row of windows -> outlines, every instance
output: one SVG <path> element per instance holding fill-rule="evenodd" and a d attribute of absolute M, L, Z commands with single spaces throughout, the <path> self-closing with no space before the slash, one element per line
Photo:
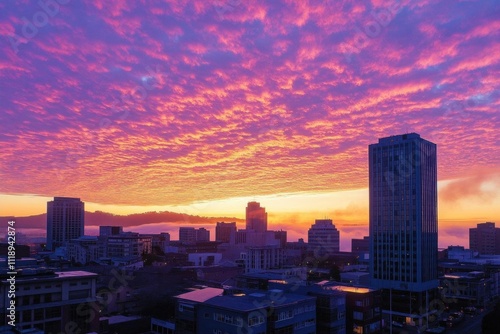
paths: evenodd
<path fill-rule="evenodd" d="M 311 319 L 307 319 L 309 320 L 299 322 L 294 325 L 294 328 L 295 330 L 307 327 L 314 326 L 315 324 L 315 319 L 313 318 Z"/>
<path fill-rule="evenodd" d="M 243 326 L 243 319 L 240 317 L 236 317 L 232 315 L 230 315 L 219 313 L 214 313 L 213 315 L 213 319 L 216 321 L 228 324 L 239 326 Z"/>

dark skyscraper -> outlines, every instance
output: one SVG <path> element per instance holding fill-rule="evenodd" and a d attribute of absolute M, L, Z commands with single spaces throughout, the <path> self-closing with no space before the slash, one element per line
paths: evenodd
<path fill-rule="evenodd" d="M 493 222 L 478 223 L 476 228 L 469 228 L 469 235 L 470 249 L 478 252 L 481 254 L 500 254 L 500 228 L 495 227 L 495 223 Z"/>
<path fill-rule="evenodd" d="M 436 145 L 423 139 L 415 133 L 380 138 L 378 143 L 369 146 L 370 250 L 370 259 L 371 283 L 373 287 L 383 289 L 386 299 L 385 312 L 394 314 L 397 321 L 417 325 L 422 324 L 422 320 L 428 311 L 427 306 L 432 299 L 438 284 L 437 269 L 437 170 Z"/>
<path fill-rule="evenodd" d="M 235 234 L 237 230 L 236 223 L 234 222 L 227 223 L 223 222 L 217 222 L 215 231 L 216 237 L 216 241 L 219 241 L 228 243 L 230 242 L 231 234 Z"/>
<path fill-rule="evenodd" d="M 264 208 L 260 206 L 260 203 L 256 202 L 249 202 L 246 209 L 246 230 L 253 230 L 257 232 L 263 232 L 267 231 L 267 214 Z"/>
<path fill-rule="evenodd" d="M 308 246 L 310 250 L 314 252 L 315 256 L 329 256 L 339 252 L 340 238 L 340 233 L 333 223 L 332 219 L 316 219 L 315 222 L 308 231 Z"/>
<path fill-rule="evenodd" d="M 84 235 L 84 203 L 78 198 L 55 197 L 54 200 L 47 203 L 47 249 L 52 250 L 63 245 L 71 239 L 76 239 Z"/>

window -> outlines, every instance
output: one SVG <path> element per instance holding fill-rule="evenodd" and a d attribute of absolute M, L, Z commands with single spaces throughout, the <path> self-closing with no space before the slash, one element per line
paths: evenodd
<path fill-rule="evenodd" d="M 361 312 L 354 311 L 353 314 L 353 319 L 358 320 L 363 320 L 363 313 Z"/>
<path fill-rule="evenodd" d="M 34 320 L 36 321 L 43 320 L 44 316 L 44 309 L 35 309 L 34 312 Z"/>
<path fill-rule="evenodd" d="M 70 300 L 75 299 L 79 299 L 88 298 L 89 296 L 89 290 L 76 290 L 74 291 L 70 291 L 68 296 Z"/>
<path fill-rule="evenodd" d="M 46 309 L 45 317 L 47 318 L 51 318 L 60 317 L 61 315 L 61 308 L 59 307 L 51 307 Z"/>
<path fill-rule="evenodd" d="M 251 326 L 249 327 L 254 326 L 264 323 L 264 317 L 262 316 L 250 316 L 248 319 L 248 325 Z"/>

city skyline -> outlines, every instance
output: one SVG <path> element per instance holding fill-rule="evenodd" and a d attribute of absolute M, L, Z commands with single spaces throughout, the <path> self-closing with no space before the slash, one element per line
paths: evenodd
<path fill-rule="evenodd" d="M 488 221 L 500 221 L 500 191 L 498 121 L 498 7 L 494 1 L 430 2 L 413 1 L 373 2 L 353 4 L 328 1 L 294 4 L 279 1 L 246 3 L 172 2 L 143 6 L 130 2 L 56 2 L 51 8 L 37 4 L 19 7 L 13 2 L 1 2 L 0 51 L 0 150 L 3 162 L 0 166 L 0 216 L 25 216 L 44 212 L 45 203 L 53 196 L 80 197 L 90 212 L 98 210 L 119 214 L 166 210 L 196 215 L 244 218 L 243 206 L 252 201 L 263 203 L 269 213 L 269 225 L 290 224 L 304 233 L 313 219 L 329 216 L 345 236 L 368 229 L 368 165 L 364 148 L 378 137 L 415 132 L 440 146 L 438 160 L 439 226 L 448 245 L 467 238 L 467 233 L 454 231 Z"/>

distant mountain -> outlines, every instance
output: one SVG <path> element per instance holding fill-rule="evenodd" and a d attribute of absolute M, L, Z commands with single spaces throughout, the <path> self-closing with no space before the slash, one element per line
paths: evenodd
<path fill-rule="evenodd" d="M 99 211 L 94 212 L 85 212 L 85 226 L 117 225 L 125 227 L 158 223 L 166 223 L 170 222 L 174 223 L 191 224 L 205 224 L 214 223 L 218 221 L 230 221 L 241 222 L 245 220 L 232 217 L 204 217 L 166 211 L 162 212 L 149 212 L 137 214 L 123 215 L 116 215 Z M 16 228 L 33 228 L 46 229 L 46 214 L 44 214 L 22 217 L 0 217 L 0 226 L 7 226 L 8 220 L 16 220 Z"/>

